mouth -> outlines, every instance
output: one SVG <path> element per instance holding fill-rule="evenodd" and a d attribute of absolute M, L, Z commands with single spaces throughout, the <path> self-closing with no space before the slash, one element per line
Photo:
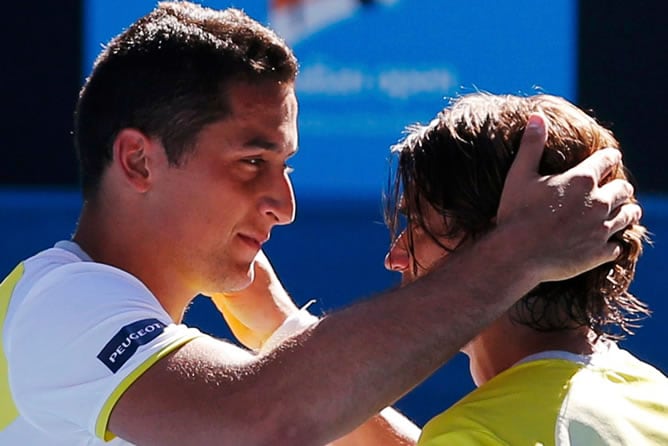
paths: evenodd
<path fill-rule="evenodd" d="M 269 240 L 269 236 L 265 237 L 243 234 L 239 233 L 239 238 L 246 244 L 254 249 L 259 251 L 264 243 Z"/>

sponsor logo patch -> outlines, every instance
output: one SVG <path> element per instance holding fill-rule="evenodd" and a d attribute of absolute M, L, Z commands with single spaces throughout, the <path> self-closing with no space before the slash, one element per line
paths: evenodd
<path fill-rule="evenodd" d="M 130 359 L 137 350 L 139 346 L 144 345 L 150 342 L 163 332 L 166 325 L 154 318 L 150 318 L 134 322 L 121 328 L 105 346 L 96 357 L 109 368 L 114 374 Z"/>

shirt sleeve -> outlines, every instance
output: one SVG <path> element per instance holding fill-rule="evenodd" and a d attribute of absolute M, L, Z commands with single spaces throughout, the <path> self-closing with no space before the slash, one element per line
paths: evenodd
<path fill-rule="evenodd" d="M 319 322 L 319 319 L 308 311 L 308 307 L 312 305 L 316 300 L 311 300 L 299 310 L 288 317 L 265 342 L 260 349 L 259 354 L 265 354 L 271 351 L 277 347 L 288 338 L 295 336 Z"/>
<path fill-rule="evenodd" d="M 114 438 L 107 431 L 108 419 L 115 404 L 127 388 L 144 372 L 164 356 L 202 334 L 198 331 L 173 322 L 150 291 L 136 278 L 116 268 L 89 262 L 65 265 L 43 276 L 25 296 L 6 331 L 7 355 L 11 390 L 19 411 L 34 425 L 55 435 L 82 430 L 103 439 Z"/>

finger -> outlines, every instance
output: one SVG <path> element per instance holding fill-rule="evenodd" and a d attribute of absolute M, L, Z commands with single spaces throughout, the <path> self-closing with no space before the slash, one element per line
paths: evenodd
<path fill-rule="evenodd" d="M 544 116 L 538 113 L 534 113 L 529 117 L 526 128 L 523 134 L 518 152 L 508 174 L 508 178 L 525 178 L 539 175 L 538 171 L 540 160 L 542 156 L 547 136 L 546 123 Z"/>
<path fill-rule="evenodd" d="M 604 263 L 615 261 L 617 259 L 623 254 L 624 250 L 623 246 L 619 241 L 615 240 L 611 240 L 604 246 L 600 254 L 599 259 L 597 263 L 600 265 Z"/>
<path fill-rule="evenodd" d="M 599 184 L 601 180 L 611 173 L 619 164 L 621 160 L 621 153 L 618 149 L 610 148 L 605 148 L 595 152 L 587 158 L 580 162 L 578 165 L 571 169 L 572 173 L 581 172 L 591 172 L 595 181 L 595 184 Z"/>
<path fill-rule="evenodd" d="M 609 233 L 612 235 L 626 228 L 631 225 L 639 222 L 642 215 L 642 210 L 640 206 L 634 203 L 627 203 L 618 208 L 610 219 L 606 223 L 609 229 Z"/>
<path fill-rule="evenodd" d="M 255 260 L 258 261 L 263 261 L 268 263 L 269 261 L 266 255 L 262 249 L 260 249 L 256 255 Z"/>
<path fill-rule="evenodd" d="M 621 179 L 615 179 L 600 187 L 596 193 L 597 198 L 608 203 L 608 208 L 611 210 L 615 209 L 628 202 L 634 197 L 634 188 L 628 181 Z"/>

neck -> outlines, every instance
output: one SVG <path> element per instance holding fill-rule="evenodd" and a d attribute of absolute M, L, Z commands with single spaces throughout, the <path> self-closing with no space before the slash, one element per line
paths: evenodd
<path fill-rule="evenodd" d="M 161 254 L 164 245 L 141 235 L 151 233 L 149 228 L 142 228 L 142 221 L 125 219 L 120 211 L 120 207 L 110 204 L 98 205 L 87 201 L 83 207 L 73 239 L 95 262 L 111 265 L 132 275 L 141 281 L 153 294 L 175 323 L 181 322 L 185 309 L 198 292 L 179 285 L 184 281 L 178 281 L 178 271 L 170 271 L 169 263 L 162 260 L 170 257 Z"/>
<path fill-rule="evenodd" d="M 595 337 L 589 328 L 585 327 L 549 332 L 542 332 L 512 321 L 507 313 L 470 342 L 463 350 L 470 358 L 471 373 L 475 383 L 479 386 L 528 356 L 550 350 L 564 351 L 576 354 L 590 354 L 594 352 Z"/>

